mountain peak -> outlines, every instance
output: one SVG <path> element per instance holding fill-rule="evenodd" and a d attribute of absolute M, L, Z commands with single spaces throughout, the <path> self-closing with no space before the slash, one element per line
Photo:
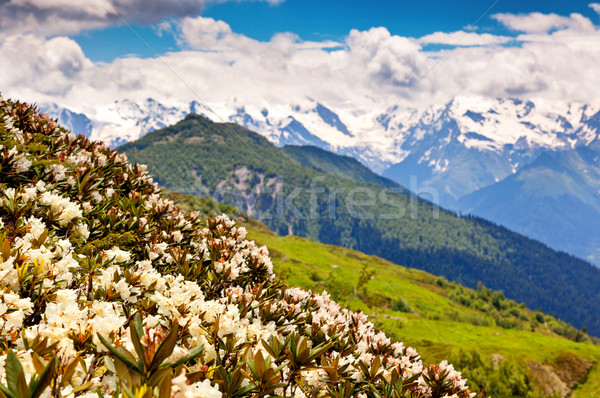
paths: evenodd
<path fill-rule="evenodd" d="M 209 118 L 203 115 L 195 113 L 190 113 L 186 115 L 184 119 L 185 121 L 200 122 L 207 124 L 214 124 L 214 122 Z"/>

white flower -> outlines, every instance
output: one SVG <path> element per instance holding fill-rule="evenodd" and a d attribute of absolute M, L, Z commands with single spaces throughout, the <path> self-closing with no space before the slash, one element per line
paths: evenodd
<path fill-rule="evenodd" d="M 66 226 L 71 221 L 76 218 L 81 218 L 83 215 L 80 206 L 66 198 L 59 195 L 48 192 L 45 192 L 40 195 L 40 203 L 50 206 L 53 211 L 59 213 L 58 221 L 62 227 Z"/>
<path fill-rule="evenodd" d="M 39 180 L 36 184 L 36 189 L 41 193 L 45 191 L 46 189 L 46 184 L 43 180 Z"/>
<path fill-rule="evenodd" d="M 180 375 L 172 379 L 171 396 L 174 398 L 221 398 L 222 394 L 216 386 L 211 386 L 209 379 L 189 385 L 184 370 Z"/>
<path fill-rule="evenodd" d="M 172 233 L 173 240 L 177 243 L 179 243 L 181 242 L 183 238 L 183 234 L 178 230 L 177 230 Z"/>
<path fill-rule="evenodd" d="M 120 295 L 123 300 L 127 301 L 130 297 L 131 293 L 130 291 L 130 287 L 125 280 L 121 279 L 116 284 L 112 284 L 115 289 Z"/>
<path fill-rule="evenodd" d="M 74 231 L 73 231 L 76 236 L 79 236 L 86 240 L 89 238 L 90 232 L 88 226 L 84 221 L 80 222 L 74 226 Z"/>
<path fill-rule="evenodd" d="M 104 198 L 102 196 L 98 191 L 93 191 L 90 195 L 94 201 L 94 202 L 98 203 L 102 202 Z"/>
<path fill-rule="evenodd" d="M 37 193 L 37 189 L 35 186 L 31 186 L 23 189 L 22 198 L 26 201 L 28 202 L 32 200 L 36 197 Z"/>
<path fill-rule="evenodd" d="M 66 177 L 66 173 L 67 169 L 64 165 L 60 163 L 55 163 L 57 164 L 52 164 L 48 166 L 48 167 L 52 173 L 56 181 L 61 181 L 65 179 Z"/>
<path fill-rule="evenodd" d="M 90 202 L 85 202 L 81 204 L 82 208 L 85 213 L 89 213 L 90 212 L 93 210 L 93 207 Z"/>
<path fill-rule="evenodd" d="M 127 251 L 122 250 L 115 246 L 109 250 L 104 250 L 102 253 L 102 261 L 108 261 L 112 262 L 121 263 L 129 261 L 131 257 L 131 253 Z"/>
<path fill-rule="evenodd" d="M 24 155 L 23 154 L 14 164 L 14 165 L 16 172 L 21 173 L 28 171 L 32 164 L 31 160 L 30 160 Z"/>

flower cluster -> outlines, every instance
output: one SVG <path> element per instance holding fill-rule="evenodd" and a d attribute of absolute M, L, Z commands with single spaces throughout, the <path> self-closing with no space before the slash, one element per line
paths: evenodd
<path fill-rule="evenodd" d="M 103 145 L 69 133 L 25 104 L 0 99 L 0 396 L 19 396 L 25 387 L 31 396 L 74 397 L 120 396 L 139 397 L 240 397 L 244 396 L 323 397 L 473 397 L 464 380 L 448 363 L 424 367 L 417 352 L 375 330 L 364 314 L 347 310 L 331 300 L 327 293 L 318 294 L 284 285 L 274 273 L 267 249 L 247 240 L 245 230 L 223 215 L 204 222 L 197 213 L 184 213 L 171 201 L 163 197 L 142 166 L 128 164 L 125 157 Z"/>

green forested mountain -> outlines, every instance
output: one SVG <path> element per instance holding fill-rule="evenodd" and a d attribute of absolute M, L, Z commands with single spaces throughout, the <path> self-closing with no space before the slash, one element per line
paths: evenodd
<path fill-rule="evenodd" d="M 293 234 L 378 255 L 396 263 L 425 270 L 472 287 L 480 281 L 490 288 L 504 291 L 507 297 L 524 302 L 531 308 L 554 314 L 578 327 L 586 326 L 592 334 L 600 335 L 600 290 L 600 270 L 587 263 L 479 218 L 459 217 L 407 194 L 396 193 L 374 182 L 361 182 L 320 171 L 327 168 L 311 162 L 295 160 L 285 149 L 275 147 L 259 135 L 233 124 L 219 124 L 197 115 L 190 115 L 180 123 L 154 132 L 137 141 L 120 147 L 132 160 L 147 165 L 159 184 L 169 189 L 201 196 L 212 196 L 224 203 L 234 205 L 256 218 L 281 235 Z"/>
<path fill-rule="evenodd" d="M 354 180 L 360 182 L 374 183 L 401 192 L 406 189 L 396 182 L 376 174 L 369 169 L 354 158 L 346 156 L 341 156 L 314 146 L 295 146 L 289 145 L 282 148 L 285 153 L 300 164 L 311 168 L 319 172 L 323 172 L 340 177 Z"/>

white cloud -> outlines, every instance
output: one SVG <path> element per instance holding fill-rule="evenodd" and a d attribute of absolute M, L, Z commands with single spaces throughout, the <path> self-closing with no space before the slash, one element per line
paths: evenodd
<path fill-rule="evenodd" d="M 226 22 L 200 17 L 186 18 L 169 26 L 160 26 L 164 33 L 174 31 L 185 49 L 156 58 L 125 58 L 106 64 L 95 64 L 86 58 L 76 42 L 67 38 L 42 39 L 31 35 L 6 37 L 0 42 L 0 58 L 3 62 L 0 84 L 4 95 L 27 100 L 57 102 L 78 111 L 91 112 L 118 99 L 141 101 L 149 97 L 168 104 L 199 100 L 212 106 L 222 118 L 223 103 L 254 107 L 302 105 L 308 97 L 324 103 L 333 109 L 356 115 L 383 110 L 397 103 L 400 107 L 419 107 L 443 103 L 458 95 L 474 95 L 492 98 L 511 96 L 515 97 L 590 102 L 600 101 L 600 75 L 596 73 L 600 60 L 600 34 L 589 20 L 575 14 L 562 21 L 564 28 L 548 33 L 541 28 L 556 27 L 556 23 L 525 23 L 528 32 L 518 36 L 519 45 L 503 46 L 504 37 L 472 33 L 464 36 L 464 46 L 456 46 L 441 53 L 426 51 L 420 46 L 426 43 L 442 43 L 458 39 L 462 32 L 437 33 L 417 39 L 392 35 L 384 28 L 350 32 L 343 42 L 305 42 L 293 34 L 281 33 L 264 43 L 234 32 Z"/>
<path fill-rule="evenodd" d="M 558 15 L 553 13 L 549 14 L 544 14 L 537 12 L 526 14 L 504 14 L 502 13 L 491 16 L 511 30 L 529 33 L 545 33 L 552 30 L 571 29 L 581 31 L 588 31 L 594 28 L 592 23 L 586 18 L 580 14 L 574 13 L 568 17 Z"/>
<path fill-rule="evenodd" d="M 514 39 L 510 37 L 494 35 L 487 33 L 480 34 L 473 32 L 458 31 L 450 33 L 438 32 L 421 37 L 417 41 L 422 44 L 441 44 L 455 46 L 480 46 L 500 44 L 506 43 Z"/>
<path fill-rule="evenodd" d="M 216 50 L 217 45 L 222 43 L 234 41 L 242 40 L 245 38 L 240 35 L 234 35 L 229 25 L 222 21 L 218 21 L 211 18 L 206 18 L 200 17 L 196 18 L 186 17 L 179 23 L 180 37 L 180 41 L 184 44 L 192 48 L 200 50 Z"/>
<path fill-rule="evenodd" d="M 178 18 L 188 16 L 195 16 L 201 13 L 206 3 L 217 1 L 222 2 L 227 0 L 51 0 L 0 0 L 0 32 L 7 34 L 19 34 L 32 33 L 47 36 L 78 33 L 83 30 L 90 30 L 124 22 L 136 24 L 153 24 L 170 17 Z M 284 0 L 263 0 L 275 5 Z"/>
<path fill-rule="evenodd" d="M 43 97 L 61 98 L 72 89 L 78 76 L 84 71 L 93 67 L 92 63 L 86 58 L 78 44 L 72 40 L 64 37 L 59 37 L 47 40 L 31 35 L 26 36 L 10 37 L 0 43 L 0 58 L 4 60 L 2 68 L 3 72 L 0 81 L 0 87 L 11 88 L 16 88 L 23 93 L 33 92 Z"/>

